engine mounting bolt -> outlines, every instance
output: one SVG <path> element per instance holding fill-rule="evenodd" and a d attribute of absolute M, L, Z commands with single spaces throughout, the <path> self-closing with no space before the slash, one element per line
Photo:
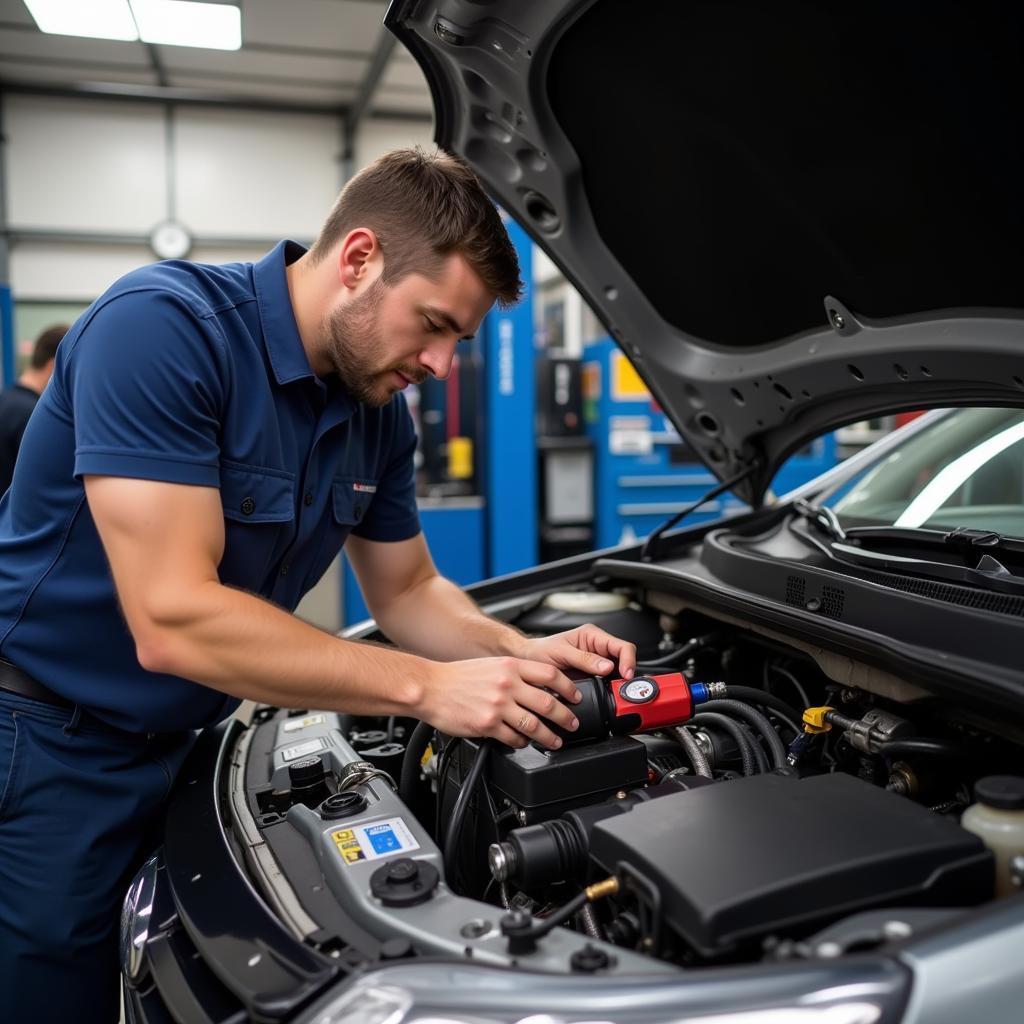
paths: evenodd
<path fill-rule="evenodd" d="M 615 798 L 619 800 L 623 800 L 627 798 L 627 794 L 625 790 L 620 790 L 615 793 Z"/>
<path fill-rule="evenodd" d="M 516 815 L 517 819 L 521 825 L 525 825 L 527 822 L 527 815 L 525 810 L 519 810 Z"/>
<path fill-rule="evenodd" d="M 570 967 L 574 972 L 583 973 L 592 973 L 609 967 L 612 959 L 601 949 L 588 942 L 582 949 L 575 951 L 570 958 Z"/>

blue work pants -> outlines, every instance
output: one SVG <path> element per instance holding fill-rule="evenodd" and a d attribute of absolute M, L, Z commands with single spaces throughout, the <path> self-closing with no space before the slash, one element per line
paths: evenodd
<path fill-rule="evenodd" d="M 0 1018 L 7 1024 L 87 1024 L 117 1024 L 119 1001 L 118 924 L 122 899 L 132 876 L 153 845 L 163 803 L 194 738 L 192 733 L 137 735 L 117 730 L 76 709 L 66 710 L 0 691 Z"/>

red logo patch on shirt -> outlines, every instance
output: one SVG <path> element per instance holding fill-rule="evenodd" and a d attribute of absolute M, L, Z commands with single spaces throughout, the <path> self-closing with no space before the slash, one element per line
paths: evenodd
<path fill-rule="evenodd" d="M 370 484 L 355 482 L 353 486 L 354 491 L 358 492 L 374 494 L 378 488 L 374 484 Z"/>

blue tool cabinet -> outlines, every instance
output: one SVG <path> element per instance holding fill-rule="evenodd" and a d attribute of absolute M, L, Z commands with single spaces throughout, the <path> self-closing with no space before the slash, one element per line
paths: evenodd
<path fill-rule="evenodd" d="M 602 548 L 641 538 L 714 486 L 718 480 L 691 452 L 666 416 L 661 412 L 631 365 L 613 340 L 605 337 L 584 349 L 584 419 L 594 446 L 595 474 L 595 547 Z M 774 480 L 773 491 L 782 494 L 830 468 L 836 461 L 835 440 L 831 434 L 815 441 L 788 460 Z M 687 522 L 700 522 L 748 507 L 729 493 L 703 506 Z"/>

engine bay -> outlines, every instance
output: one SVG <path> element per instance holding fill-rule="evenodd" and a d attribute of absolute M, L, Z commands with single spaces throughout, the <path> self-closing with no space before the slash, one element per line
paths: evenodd
<path fill-rule="evenodd" d="M 558 752 L 441 735 L 424 722 L 263 708 L 250 731 L 234 808 L 253 825 L 241 850 L 257 883 L 280 911 L 290 905 L 281 878 L 260 860 L 285 858 L 297 832 L 315 852 L 317 874 L 354 922 L 383 945 L 400 937 L 405 953 L 449 954 L 578 971 L 645 971 L 829 957 L 884 947 L 992 901 L 1006 868 L 978 836 L 959 823 L 979 779 L 1019 771 L 1022 739 L 1012 722 L 931 691 L 926 678 L 905 678 L 781 635 L 686 605 L 651 590 L 622 586 L 545 593 L 520 604 L 507 618 L 527 635 L 545 635 L 590 622 L 637 644 L 639 664 L 634 680 L 581 678 L 580 730 Z M 299 899 L 318 927 L 291 916 L 306 942 L 330 942 L 312 898 Z"/>

